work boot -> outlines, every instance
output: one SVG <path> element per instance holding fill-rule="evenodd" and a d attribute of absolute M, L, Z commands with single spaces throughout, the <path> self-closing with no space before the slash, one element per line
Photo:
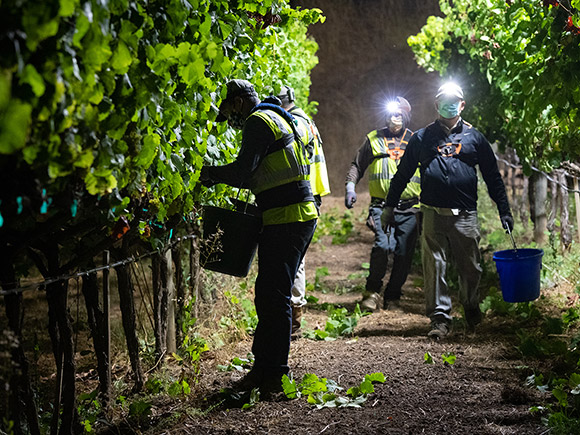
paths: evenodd
<path fill-rule="evenodd" d="M 282 380 L 282 374 L 277 374 L 275 375 L 265 375 L 263 378 L 259 388 L 260 388 L 261 393 L 268 395 L 269 394 L 274 394 L 279 393 L 283 391 Z"/>
<path fill-rule="evenodd" d="M 401 308 L 400 303 L 400 299 L 386 299 L 384 300 L 383 309 L 386 310 L 393 311 L 402 309 Z"/>
<path fill-rule="evenodd" d="M 261 386 L 263 379 L 263 375 L 261 371 L 254 369 L 252 369 L 242 378 L 237 381 L 233 383 L 232 388 L 236 391 L 250 391 L 255 388 L 259 388 Z"/>
<path fill-rule="evenodd" d="M 249 392 L 258 387 L 262 395 L 266 395 L 275 394 L 283 391 L 282 382 L 283 373 L 269 373 L 253 368 L 241 379 L 233 383 L 232 388 L 234 391 L 241 392 Z"/>
<path fill-rule="evenodd" d="M 436 340 L 440 340 L 448 336 L 451 331 L 450 325 L 448 322 L 437 320 L 439 321 L 431 321 L 431 329 L 427 335 L 429 339 Z"/>
<path fill-rule="evenodd" d="M 469 329 L 474 330 L 476 326 L 480 324 L 482 320 L 482 315 L 481 311 L 479 307 L 475 307 L 477 308 L 465 309 L 465 318 L 467 325 Z"/>
<path fill-rule="evenodd" d="M 301 306 L 292 306 L 292 323 L 291 334 L 293 335 L 297 333 L 300 329 L 301 328 L 302 308 Z"/>
<path fill-rule="evenodd" d="M 361 303 L 361 309 L 363 310 L 370 311 L 376 311 L 379 305 L 379 301 L 380 297 L 378 293 L 370 292 L 366 292 L 364 293 L 363 294 L 363 299 Z"/>

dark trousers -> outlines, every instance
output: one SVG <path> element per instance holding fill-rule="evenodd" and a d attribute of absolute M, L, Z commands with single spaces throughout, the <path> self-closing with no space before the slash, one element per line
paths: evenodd
<path fill-rule="evenodd" d="M 384 208 L 371 206 L 369 212 L 375 224 L 375 240 L 371 251 L 369 273 L 366 285 L 366 291 L 380 293 L 387 269 L 389 253 L 393 253 L 393 264 L 389 281 L 385 290 L 384 300 L 400 299 L 401 295 L 401 289 L 406 280 L 410 270 L 414 250 L 418 236 L 417 213 L 395 213 L 395 227 L 390 227 L 388 232 L 383 231 L 380 219 Z"/>
<path fill-rule="evenodd" d="M 298 268 L 311 241 L 316 225 L 316 219 L 306 222 L 298 222 L 286 224 L 266 225 L 259 237 L 258 248 L 258 275 L 255 285 L 255 304 L 258 317 L 258 323 L 255 333 L 252 349 L 255 359 L 253 370 L 258 370 L 266 376 L 277 376 L 289 373 L 288 356 L 290 347 L 291 327 L 291 291 Z"/>

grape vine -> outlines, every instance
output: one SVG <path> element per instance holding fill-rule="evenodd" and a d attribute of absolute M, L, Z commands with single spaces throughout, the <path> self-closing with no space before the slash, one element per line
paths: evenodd
<path fill-rule="evenodd" d="M 236 153 L 234 132 L 214 122 L 224 83 L 231 78 L 250 79 L 262 95 L 288 81 L 295 86 L 304 100 L 308 99 L 309 71 L 316 63 L 316 43 L 306 36 L 307 26 L 322 19 L 321 10 L 293 10 L 286 0 L 223 1 L 197 0 L 112 0 L 105 3 L 92 0 L 47 0 L 40 3 L 30 0 L 2 1 L 0 45 L 3 54 L 0 63 L 0 162 L 3 171 L 0 209 L 4 228 L 29 230 L 39 223 L 67 213 L 70 223 L 85 216 L 100 217 L 98 226 L 111 228 L 122 216 L 146 235 L 152 222 L 164 224 L 171 215 L 189 216 L 199 201 L 216 201 L 225 193 L 218 188 L 209 193 L 196 182 L 204 160 L 230 162 Z"/>
<path fill-rule="evenodd" d="M 222 185 L 208 190 L 198 184 L 199 170 L 204 163 L 230 163 L 237 153 L 235 133 L 224 124 L 214 123 L 227 81 L 236 78 L 250 79 L 263 97 L 286 83 L 298 89 L 301 105 L 306 106 L 310 84 L 309 73 L 316 63 L 317 43 L 307 36 L 308 26 L 324 19 L 319 9 L 292 9 L 288 0 L 44 0 L 3 0 L 0 4 L 0 222 L 0 279 L 9 327 L 15 337 L 22 337 L 23 305 L 19 282 L 35 266 L 45 279 L 49 332 L 55 355 L 58 397 L 52 412 L 51 433 L 77 433 L 74 337 L 67 305 L 68 280 L 63 278 L 77 270 L 93 269 L 96 256 L 109 249 L 113 262 L 104 267 L 115 267 L 126 341 L 136 392 L 144 386 L 135 321 L 132 280 L 125 263 L 144 242 L 151 258 L 153 292 L 158 301 L 168 301 L 168 253 L 175 264 L 176 281 L 184 282 L 180 250 L 171 245 L 187 231 L 191 240 L 189 273 L 195 276 L 200 264 L 194 264 L 194 240 L 200 231 L 196 225 L 201 204 L 224 202 L 232 189 Z M 98 285 L 95 273 L 83 275 L 83 287 L 97 364 L 102 400 L 109 404 L 110 380 L 103 329 L 105 314 L 97 298 Z M 17 368 L 1 387 L 11 396 L 9 417 L 0 426 L 27 424 L 31 433 L 41 433 L 35 401 L 26 372 Z M 163 356 L 167 348 L 168 309 L 163 303 L 154 304 L 156 353 Z M 176 324 L 184 319 L 185 288 L 176 284 Z M 12 367 L 26 368 L 27 364 L 22 342 L 16 339 Z M 23 402 L 26 416 L 21 418 Z"/>
<path fill-rule="evenodd" d="M 493 140 L 497 140 L 501 145 L 515 148 L 525 168 L 535 163 L 547 171 L 567 160 L 577 160 L 580 155 L 580 57 L 579 0 L 566 1 L 562 0 L 468 0 L 450 1 L 440 0 L 443 17 L 430 17 L 420 33 L 409 38 L 408 42 L 415 54 L 418 64 L 429 71 L 436 71 L 446 78 L 452 78 L 460 82 L 466 90 L 468 103 L 465 116 Z"/>

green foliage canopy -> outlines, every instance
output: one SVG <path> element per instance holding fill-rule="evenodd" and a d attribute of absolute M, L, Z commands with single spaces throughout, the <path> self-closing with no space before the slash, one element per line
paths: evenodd
<path fill-rule="evenodd" d="M 492 140 L 498 140 L 501 145 L 514 147 L 525 166 L 536 164 L 547 170 L 566 160 L 577 160 L 580 155 L 580 45 L 579 13 L 580 0 L 565 1 L 547 0 L 439 0 L 443 17 L 430 17 L 420 33 L 408 38 L 408 43 L 415 53 L 417 63 L 428 71 L 438 71 L 444 78 L 456 80 L 465 88 L 467 101 L 466 116 Z"/>
<path fill-rule="evenodd" d="M 31 225 L 66 212 L 71 220 L 79 215 L 98 214 L 111 224 L 122 216 L 132 221 L 138 207 L 144 219 L 162 222 L 172 215 L 190 216 L 199 202 L 219 201 L 228 188 L 221 186 L 206 191 L 198 182 L 199 170 L 204 163 L 229 163 L 237 153 L 235 131 L 214 122 L 226 82 L 234 78 L 251 80 L 260 94 L 266 95 L 283 83 L 294 86 L 302 104 L 308 100 L 309 73 L 316 63 L 317 44 L 306 33 L 309 25 L 323 19 L 320 10 L 292 9 L 287 0 L 249 0 L 227 1 L 205 0 L 44 0 L 5 0 L 0 3 L 0 122 L 1 212 L 6 226 L 28 220 Z"/>

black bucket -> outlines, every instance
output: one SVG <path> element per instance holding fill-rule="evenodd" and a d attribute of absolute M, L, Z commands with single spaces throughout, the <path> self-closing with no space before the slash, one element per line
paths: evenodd
<path fill-rule="evenodd" d="M 203 216 L 203 234 L 204 242 L 201 247 L 201 265 L 206 269 L 239 277 L 245 277 L 248 273 L 257 248 L 258 236 L 262 226 L 262 222 L 260 217 L 251 214 L 210 206 L 205 206 Z M 220 230 L 223 232 L 220 236 L 215 236 Z"/>

